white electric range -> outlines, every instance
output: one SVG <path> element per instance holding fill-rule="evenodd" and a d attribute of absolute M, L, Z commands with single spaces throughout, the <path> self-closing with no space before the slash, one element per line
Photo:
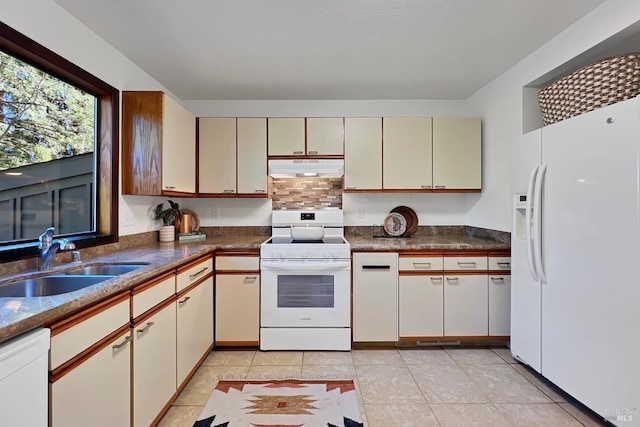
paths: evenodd
<path fill-rule="evenodd" d="M 339 209 L 322 209 L 318 210 L 277 210 L 272 213 L 272 237 L 261 245 L 260 253 L 261 263 L 261 309 L 260 350 L 351 350 L 351 313 L 350 280 L 351 274 L 350 245 L 344 238 L 343 211 Z M 291 230 L 298 227 L 322 228 L 322 239 L 296 241 L 291 236 Z"/>

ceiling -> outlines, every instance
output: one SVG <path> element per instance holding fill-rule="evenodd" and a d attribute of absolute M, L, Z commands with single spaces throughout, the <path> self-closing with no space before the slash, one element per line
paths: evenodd
<path fill-rule="evenodd" d="M 605 0 L 240 0 L 54 0 L 61 6 L 153 77 L 182 100 L 353 99 L 465 99 L 586 14 Z"/>

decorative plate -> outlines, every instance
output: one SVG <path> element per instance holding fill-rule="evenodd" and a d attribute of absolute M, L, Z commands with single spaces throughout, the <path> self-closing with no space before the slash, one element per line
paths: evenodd
<path fill-rule="evenodd" d="M 384 228 L 385 232 L 392 236 L 399 236 L 406 232 L 407 222 L 404 216 L 398 213 L 390 213 L 385 219 L 384 224 Z"/>
<path fill-rule="evenodd" d="M 416 213 L 412 208 L 405 206 L 399 206 L 391 210 L 392 213 L 399 213 L 404 216 L 407 222 L 407 228 L 405 234 L 407 236 L 414 234 L 418 230 L 419 222 L 418 217 Z"/>

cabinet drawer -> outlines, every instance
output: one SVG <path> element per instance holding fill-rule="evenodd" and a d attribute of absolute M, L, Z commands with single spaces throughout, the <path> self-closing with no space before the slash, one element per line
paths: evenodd
<path fill-rule="evenodd" d="M 488 262 L 488 269 L 493 271 L 502 270 L 506 270 L 504 271 L 510 270 L 510 257 L 489 257 Z"/>
<path fill-rule="evenodd" d="M 258 271 L 260 267 L 259 266 L 259 257 L 255 256 L 218 256 L 215 260 L 216 271 L 228 270 L 243 271 Z"/>
<path fill-rule="evenodd" d="M 213 262 L 212 258 L 207 258 L 207 259 L 186 269 L 179 272 L 177 276 L 176 285 L 176 292 L 178 293 L 192 284 L 203 278 L 207 275 L 213 272 Z"/>
<path fill-rule="evenodd" d="M 90 313 L 95 309 L 90 309 L 69 320 L 71 326 L 67 327 L 66 320 L 64 325 L 56 324 L 52 325 L 52 333 L 50 355 L 50 370 L 54 369 L 124 325 L 129 323 L 129 297 L 125 298 L 117 298 L 121 301 L 101 311 L 95 310 L 95 314 Z M 56 329 L 65 329 L 57 334 Z"/>
<path fill-rule="evenodd" d="M 448 257 L 444 256 L 444 270 L 465 270 L 469 271 L 478 270 L 487 270 L 487 257 L 483 256 L 473 257 Z"/>
<path fill-rule="evenodd" d="M 148 286 L 146 284 L 141 286 L 141 290 L 134 289 L 133 293 L 132 310 L 132 318 L 136 318 L 147 311 L 171 296 L 175 294 L 176 284 L 176 279 L 174 273 L 169 276 L 164 278 L 165 279 L 160 278 Z"/>
<path fill-rule="evenodd" d="M 436 257 L 399 257 L 399 271 L 443 271 L 443 259 L 441 255 Z"/>

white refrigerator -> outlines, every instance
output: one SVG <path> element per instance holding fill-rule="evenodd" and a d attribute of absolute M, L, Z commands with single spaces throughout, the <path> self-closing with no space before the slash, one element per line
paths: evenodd
<path fill-rule="evenodd" d="M 512 146 L 512 188 L 513 194 L 511 350 L 515 357 L 529 365 L 565 391 L 615 425 L 640 427 L 640 100 L 632 99 L 553 124 L 517 138 Z"/>

